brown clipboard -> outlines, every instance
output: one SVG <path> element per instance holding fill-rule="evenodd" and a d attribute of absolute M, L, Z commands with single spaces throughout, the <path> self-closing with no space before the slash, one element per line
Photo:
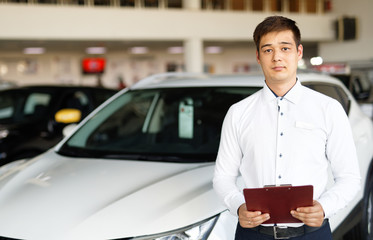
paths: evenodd
<path fill-rule="evenodd" d="M 305 207 L 313 205 L 313 185 L 305 185 L 303 186 L 278 186 L 274 187 L 254 188 L 245 188 L 243 191 L 248 211 L 260 211 L 263 213 L 270 213 L 270 219 L 263 223 L 265 224 L 278 223 L 297 223 L 302 222 L 294 217 L 290 214 L 290 210 L 294 210 L 299 207 Z"/>

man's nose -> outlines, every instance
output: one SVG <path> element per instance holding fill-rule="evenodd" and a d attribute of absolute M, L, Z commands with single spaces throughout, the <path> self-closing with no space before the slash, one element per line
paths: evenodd
<path fill-rule="evenodd" d="M 281 61 L 281 52 L 276 50 L 273 51 L 273 56 L 272 61 L 277 62 L 277 61 Z"/>

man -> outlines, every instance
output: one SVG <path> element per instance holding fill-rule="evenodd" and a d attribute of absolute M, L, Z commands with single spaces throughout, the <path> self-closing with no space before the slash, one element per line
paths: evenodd
<path fill-rule="evenodd" d="M 257 26 L 254 32 L 254 39 L 257 50 L 256 55 L 257 61 L 261 66 L 265 79 L 265 85 L 262 90 L 235 104 L 229 110 L 224 121 L 214 177 L 214 188 L 233 215 L 238 216 L 236 239 L 274 239 L 275 233 L 281 225 L 281 237 L 290 237 L 290 239 L 332 239 L 328 218 L 347 205 L 360 188 L 360 179 L 356 151 L 348 119 L 341 105 L 335 100 L 305 87 L 297 80 L 297 65 L 303 54 L 303 47 L 300 43 L 300 31 L 293 20 L 278 15 L 267 18 Z M 268 213 L 247 211 L 243 195 L 235 182 L 240 174 L 246 188 L 255 188 L 271 185 L 291 184 L 295 186 L 304 185 L 314 185 L 314 199 L 313 206 L 299 208 L 291 212 L 293 217 L 299 219 L 302 223 L 278 224 L 274 229 L 273 225 L 261 224 L 271 217 Z M 329 164 L 334 175 L 335 182 L 331 188 L 326 188 L 328 177 L 327 169 Z"/>

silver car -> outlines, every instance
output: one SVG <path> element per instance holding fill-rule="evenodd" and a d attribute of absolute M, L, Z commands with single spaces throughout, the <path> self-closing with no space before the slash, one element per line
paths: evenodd
<path fill-rule="evenodd" d="M 93 112 L 53 149 L 28 161 L 22 160 L 10 163 L 0 169 L 0 236 L 15 239 L 149 239 L 191 239 L 232 240 L 237 222 L 220 201 L 212 188 L 214 165 L 219 143 L 221 127 L 226 112 L 232 104 L 254 93 L 264 85 L 263 75 L 227 75 L 219 76 L 199 74 L 161 74 L 144 79 L 132 87 L 121 91 Z M 352 221 L 349 215 L 364 209 L 362 222 L 367 239 L 372 237 L 372 212 L 373 180 L 371 170 L 373 151 L 373 128 L 371 120 L 364 115 L 351 95 L 341 82 L 334 78 L 323 75 L 309 74 L 298 74 L 302 84 L 333 97 L 341 103 L 349 117 L 355 140 L 364 185 L 362 190 L 350 205 L 330 220 L 335 239 L 351 231 L 362 218 Z"/>

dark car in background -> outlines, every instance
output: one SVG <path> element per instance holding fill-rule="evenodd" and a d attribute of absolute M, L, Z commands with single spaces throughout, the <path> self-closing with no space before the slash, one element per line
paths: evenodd
<path fill-rule="evenodd" d="M 78 122 L 90 113 L 95 108 L 114 94 L 117 90 L 93 87 L 73 86 L 28 86 L 6 89 L 0 91 L 0 165 L 17 159 L 26 158 L 38 155 L 53 146 L 63 138 L 62 130 L 67 124 L 71 123 Z"/>

